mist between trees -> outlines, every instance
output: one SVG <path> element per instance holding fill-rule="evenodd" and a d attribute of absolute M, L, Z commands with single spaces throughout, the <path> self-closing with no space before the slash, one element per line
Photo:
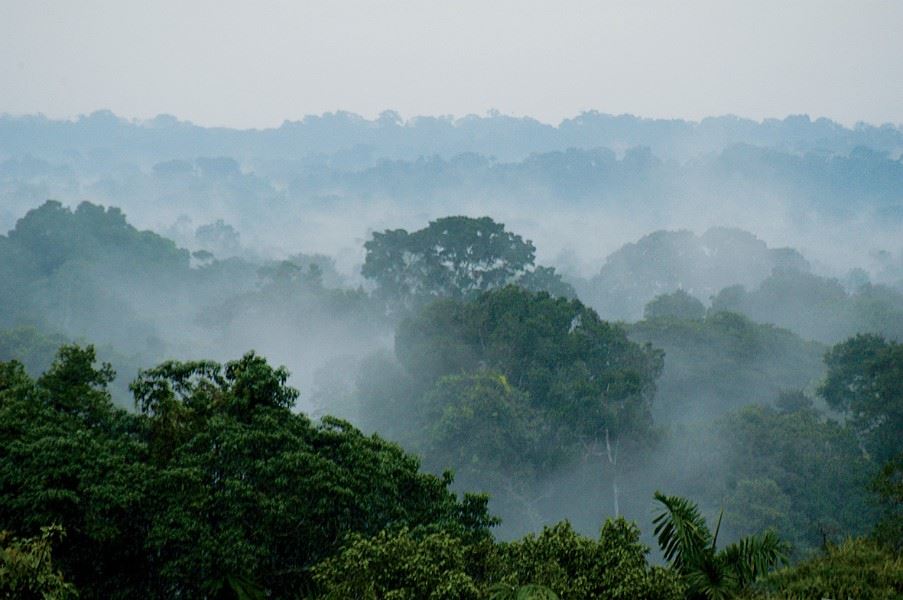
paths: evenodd
<path fill-rule="evenodd" d="M 319 146 L 302 160 L 256 147 L 259 136 L 287 136 L 293 125 L 262 133 L 205 130 L 167 121 L 138 125 L 98 115 L 73 123 L 3 118 L 0 130 L 41 131 L 50 140 L 39 157 L 21 136 L 6 138 L 0 170 L 1 217 L 12 227 L 0 240 L 0 526 L 9 573 L 46 567 L 46 582 L 64 597 L 71 581 L 84 597 L 285 597 L 407 594 L 398 597 L 508 597 L 553 593 L 563 597 L 676 597 L 803 590 L 822 571 L 842 572 L 857 560 L 888 565 L 886 589 L 900 591 L 900 452 L 903 447 L 903 257 L 899 243 L 903 170 L 898 129 L 824 129 L 824 122 L 723 123 L 724 139 L 709 136 L 715 123 L 673 124 L 682 142 L 668 146 L 658 124 L 588 115 L 538 136 L 529 156 L 501 151 L 502 160 L 458 151 L 485 151 L 471 133 L 426 159 L 405 154 L 426 123 L 377 122 L 373 149 Z M 583 127 L 624 126 L 623 141 L 656 135 L 649 148 L 559 149 L 581 122 Z M 450 138 L 485 127 L 534 127 L 493 119 L 439 124 Z M 304 121 L 304 128 L 347 126 L 356 141 L 367 128 L 349 116 Z M 184 156 L 226 138 L 242 160 Z M 852 575 L 820 591 L 855 590 Z M 762 578 L 784 558 L 796 566 Z M 60 131 L 79 132 L 68 151 Z"/>

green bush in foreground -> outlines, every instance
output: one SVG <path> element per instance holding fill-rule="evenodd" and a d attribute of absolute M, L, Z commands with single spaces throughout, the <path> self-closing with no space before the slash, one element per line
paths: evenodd
<path fill-rule="evenodd" d="M 774 598 L 808 600 L 834 599 L 889 600 L 903 598 L 903 557 L 894 555 L 891 551 L 866 538 L 849 539 L 838 545 L 828 547 L 824 553 L 791 567 L 779 570 L 769 575 L 749 597 L 757 599 Z"/>
<path fill-rule="evenodd" d="M 41 529 L 40 536 L 26 539 L 14 538 L 7 532 L 0 532 L 0 598 L 55 600 L 65 600 L 78 597 L 73 585 L 65 580 L 52 561 L 53 543 L 63 537 L 64 532 L 60 526 L 49 526 Z"/>
<path fill-rule="evenodd" d="M 114 376 L 109 365 L 96 365 L 93 347 L 64 346 L 46 374 L 33 380 L 19 362 L 0 363 L 0 529 L 22 538 L 33 538 L 46 524 L 59 523 L 68 535 L 54 545 L 54 564 L 85 598 L 204 598 L 251 594 L 254 589 L 275 598 L 309 597 L 310 567 L 335 553 L 349 534 L 377 535 L 381 530 L 408 527 L 450 532 L 467 541 L 487 538 L 492 519 L 486 513 L 486 497 L 468 496 L 460 499 L 448 489 L 452 480 L 421 473 L 418 460 L 382 438 L 365 436 L 348 424 L 328 417 L 317 423 L 290 410 L 297 392 L 286 384 L 288 373 L 252 353 L 224 365 L 206 361 L 168 362 L 142 373 L 132 386 L 139 413 L 127 413 L 112 406 L 107 386 Z"/>
<path fill-rule="evenodd" d="M 566 521 L 515 542 L 495 544 L 487 541 L 469 545 L 445 533 L 424 533 L 406 529 L 393 534 L 383 532 L 372 538 L 355 537 L 336 555 L 314 567 L 314 578 L 321 588 L 320 598 L 373 598 L 450 600 L 486 598 L 566 598 L 570 600 L 611 599 L 647 599 L 678 600 L 685 596 L 678 574 L 668 569 L 647 566 L 645 547 L 639 543 L 639 530 L 635 525 L 619 519 L 605 522 L 598 539 L 579 535 Z"/>

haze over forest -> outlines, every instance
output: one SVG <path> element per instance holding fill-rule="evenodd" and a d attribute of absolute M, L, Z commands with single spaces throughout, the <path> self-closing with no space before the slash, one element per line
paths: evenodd
<path fill-rule="evenodd" d="M 702 1 L 650 12 L 646 3 L 601 3 L 573 11 L 464 4 L 460 9 L 362 5 L 347 19 L 332 7 L 277 5 L 179 13 L 114 6 L 78 11 L 17 6 L 0 32 L 0 83 L 11 86 L 0 111 L 0 598 L 372 598 L 413 599 L 768 598 L 900 598 L 903 593 L 903 123 L 897 28 L 903 11 L 876 2 L 856 11 L 836 2 L 757 10 Z M 644 115 L 685 114 L 695 118 L 656 118 L 578 108 L 633 106 Z M 298 106 L 357 106 L 299 117 Z M 497 97 L 510 110 L 467 114 Z"/>
<path fill-rule="evenodd" d="M 903 333 L 903 129 L 889 125 L 848 127 L 802 115 L 760 122 L 719 116 L 696 122 L 584 113 L 554 126 L 501 115 L 403 119 L 389 110 L 373 121 L 348 113 L 331 113 L 265 130 L 205 129 L 169 116 L 134 122 L 102 110 L 69 122 L 36 116 L 0 118 L 0 220 L 10 232 L 0 239 L 3 270 L 0 358 L 20 360 L 33 377 L 50 368 L 58 345 L 93 344 L 119 375 L 110 385 L 113 404 L 135 410 L 128 384 L 141 370 L 171 359 L 229 361 L 251 350 L 288 369 L 300 395 L 291 408 L 315 416 L 335 415 L 401 444 L 433 472 L 455 471 L 454 490 L 489 492 L 488 512 L 503 518 L 494 535 L 509 540 L 565 519 L 590 536 L 609 515 L 647 522 L 652 492 L 663 488 L 694 498 L 708 515 L 723 507 L 726 540 L 772 527 L 791 545 L 796 561 L 813 554 L 825 536 L 864 535 L 880 514 L 867 492 L 874 456 L 857 451 L 856 435 L 831 420 L 842 416 L 824 384 L 828 349 L 864 333 L 893 348 Z M 586 329 L 634 370 L 635 384 L 613 393 L 614 375 L 589 357 L 535 354 L 568 342 L 576 327 Z M 533 316 L 503 335 L 492 349 L 471 345 L 468 320 L 499 328 L 498 314 L 527 301 Z M 572 394 L 602 394 L 608 414 L 562 412 Z M 513 411 L 496 424 L 468 421 L 485 412 Z M 886 451 L 889 459 L 900 440 L 892 422 Z M 823 444 L 815 455 L 792 444 Z M 563 360 L 540 378 L 536 368 Z M 795 442 L 789 430 L 812 430 Z M 604 380 L 607 392 L 588 391 Z M 816 473 L 833 464 L 827 479 Z M 556 304 L 555 297 L 584 304 Z"/>
<path fill-rule="evenodd" d="M 27 207 L 51 197 L 70 203 L 83 199 L 120 206 L 138 226 L 164 231 L 179 221 L 190 230 L 217 218 L 240 229 L 244 246 L 271 254 L 298 252 L 358 253 L 368 231 L 397 226 L 417 227 L 438 216 L 454 213 L 497 216 L 537 242 L 541 257 L 589 276 L 609 252 L 656 229 L 689 229 L 699 233 L 712 226 L 732 226 L 750 230 L 773 245 L 798 247 L 834 276 L 849 268 L 881 269 L 881 251 L 898 252 L 893 246 L 900 217 L 897 195 L 903 134 L 893 125 L 845 128 L 828 120 L 797 116 L 757 122 L 732 117 L 710 118 L 697 123 L 584 113 L 554 127 L 531 120 L 501 116 L 450 118 L 420 117 L 405 121 L 389 110 L 374 122 L 346 113 L 332 113 L 287 123 L 274 130 L 205 129 L 164 115 L 147 122 L 130 122 L 103 111 L 69 122 L 32 117 L 2 118 L 4 187 L 0 222 L 10 228 Z M 343 267 L 351 275 L 354 260 L 348 256 Z"/>

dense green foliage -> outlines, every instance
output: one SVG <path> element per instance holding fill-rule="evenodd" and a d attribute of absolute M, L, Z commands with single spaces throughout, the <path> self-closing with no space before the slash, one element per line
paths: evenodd
<path fill-rule="evenodd" d="M 430 299 L 443 298 L 465 298 L 524 279 L 528 289 L 547 291 L 565 296 L 574 296 L 573 290 L 550 268 L 533 269 L 535 248 L 530 241 L 524 241 L 519 235 L 506 231 L 503 224 L 494 222 L 490 217 L 474 218 L 458 216 L 432 220 L 426 228 L 410 233 L 403 229 L 375 232 L 372 239 L 364 244 L 367 254 L 361 273 L 377 283 L 377 294 L 391 306 L 415 307 Z"/>
<path fill-rule="evenodd" d="M 28 212 L 5 237 L 0 237 L 0 269 L 9 269 L 0 276 L 0 299 L 5 309 L 0 316 L 0 326 L 37 325 L 41 330 L 57 332 L 75 339 L 88 336 L 95 341 L 114 344 L 122 354 L 142 354 L 149 360 L 158 360 L 163 339 L 184 327 L 185 318 L 171 309 L 184 303 L 203 301 L 210 290 L 241 289 L 240 281 L 219 263 L 200 270 L 190 268 L 190 254 L 170 240 L 149 231 L 139 231 L 128 223 L 119 208 L 106 208 L 86 202 L 71 210 L 54 201 L 50 201 Z M 161 306 L 169 306 L 169 320 L 156 320 Z"/>
<path fill-rule="evenodd" d="M 857 433 L 865 446 L 878 462 L 883 463 L 893 458 L 903 450 L 903 344 L 886 341 L 883 337 L 872 335 L 859 335 L 833 347 L 825 358 L 829 374 L 820 389 L 820 393 L 831 407 L 847 415 L 851 426 Z"/>
<path fill-rule="evenodd" d="M 444 532 L 438 532 L 416 535 L 405 529 L 392 533 L 384 531 L 372 538 L 352 537 L 339 554 L 324 561 L 315 567 L 314 574 L 323 598 L 339 600 L 347 598 L 397 598 L 401 600 L 429 599 L 433 600 L 476 599 L 480 597 L 480 585 L 472 572 L 478 550 L 468 547 L 461 539 Z"/>
<path fill-rule="evenodd" d="M 832 348 L 825 358 L 829 373 L 818 391 L 830 406 L 846 415 L 850 428 L 864 448 L 870 453 L 874 461 L 883 466 L 870 487 L 878 494 L 880 509 L 883 514 L 875 532 L 878 539 L 898 552 L 903 550 L 903 345 L 876 335 L 858 335 Z"/>
<path fill-rule="evenodd" d="M 0 533 L 0 597 L 27 600 L 64 600 L 77 597 L 75 586 L 67 582 L 53 564 L 52 555 L 54 541 L 62 537 L 64 533 L 59 526 L 42 527 L 39 537 L 24 539 L 13 538 L 7 533 Z"/>
<path fill-rule="evenodd" d="M 118 209 L 83 203 L 73 210 L 50 201 L 23 216 L 7 236 L 0 236 L 0 271 L 10 266 L 10 277 L 0 276 L 0 295 L 5 310 L 0 311 L 0 341 L 0 359 L 16 358 L 23 362 L 34 376 L 49 365 L 55 347 L 66 341 L 97 342 L 99 354 L 112 362 L 124 377 L 111 388 L 120 407 L 131 403 L 126 385 L 139 369 L 173 357 L 211 356 L 223 360 L 255 347 L 292 365 L 297 375 L 308 381 L 325 360 L 350 353 L 367 353 L 379 344 L 391 326 L 381 317 L 379 305 L 364 291 L 347 288 L 329 257 L 299 254 L 277 261 L 246 255 L 228 257 L 227 225 L 221 224 L 201 229 L 201 242 L 227 255 L 218 257 L 204 249 L 190 254 L 165 237 L 132 227 Z"/>
<path fill-rule="evenodd" d="M 600 439 L 608 429 L 612 435 L 634 431 L 644 433 L 651 427 L 650 405 L 655 389 L 655 380 L 662 366 L 662 355 L 653 349 L 630 342 L 621 328 L 602 321 L 595 313 L 578 302 L 532 293 L 516 287 L 509 287 L 484 294 L 469 303 L 450 301 L 434 303 L 400 325 L 396 337 L 396 355 L 417 389 L 426 392 L 444 377 L 483 371 L 497 371 L 515 388 L 525 393 L 528 406 L 542 413 L 545 426 L 564 449 L 579 442 Z M 420 405 L 419 396 L 410 401 Z"/>
<path fill-rule="evenodd" d="M 639 532 L 636 527 L 621 519 L 606 521 L 597 540 L 577 534 L 566 521 L 515 542 L 499 544 L 467 544 L 447 534 L 421 535 L 405 530 L 368 539 L 357 537 L 336 556 L 318 565 L 314 570 L 324 598 L 468 599 L 485 598 L 495 599 L 510 598 L 545 599 L 554 597 L 578 600 L 643 598 L 653 600 L 676 600 L 684 597 L 682 584 L 676 574 L 660 567 L 648 567 L 645 555 L 648 550 L 639 543 Z"/>
<path fill-rule="evenodd" d="M 620 467 L 616 447 L 626 449 L 652 444 L 656 436 L 651 417 L 651 404 L 662 359 L 660 352 L 629 341 L 621 328 L 605 322 L 581 303 L 511 286 L 482 294 L 470 302 L 449 300 L 433 303 L 400 324 L 396 337 L 396 363 L 385 357 L 376 357 L 362 372 L 358 389 L 364 423 L 422 453 L 427 467 L 438 472 L 451 467 L 466 487 L 491 490 L 503 514 L 517 514 L 538 526 L 536 482 L 568 462 L 582 458 L 598 463 L 603 452 L 609 456 L 599 467 L 614 477 Z"/>
<path fill-rule="evenodd" d="M 903 352 L 896 338 L 898 293 L 882 286 L 848 286 L 809 274 L 803 257 L 735 230 L 651 235 L 615 253 L 592 284 L 577 282 L 605 314 L 636 313 L 649 299 L 642 322 L 607 323 L 553 269 L 535 266 L 533 244 L 488 218 L 447 217 L 417 231 L 389 230 L 367 241 L 364 273 L 376 287 L 352 289 L 329 256 L 298 254 L 276 261 L 253 256 L 223 220 L 199 228 L 191 235 L 203 247 L 190 254 L 162 236 L 134 229 L 119 211 L 86 203 L 72 210 L 52 201 L 27 214 L 0 244 L 0 396 L 0 528 L 5 552 L 0 589 L 10 596 L 38 593 L 106 597 L 670 598 L 741 593 L 833 593 L 874 582 L 878 590 L 894 589 L 903 529 L 901 482 Z M 657 519 L 657 533 L 671 567 L 649 568 L 637 527 L 611 514 L 647 523 L 649 497 L 663 485 L 700 502 L 661 496 L 668 514 Z M 165 360 L 175 356 L 235 356 L 258 345 L 291 365 L 306 394 L 302 405 L 285 368 L 274 369 L 253 351 L 233 362 Z M 234 160 L 197 160 L 192 169 L 222 183 L 247 181 Z M 755 583 L 785 550 L 800 566 Z M 314 421 L 295 410 L 312 407 L 323 415 L 337 411 L 375 435 L 365 436 L 350 423 L 326 416 Z M 187 177 L 182 164 L 158 168 L 160 178 Z M 116 409 L 110 399 L 131 396 L 135 411 Z M 826 341 L 863 331 L 829 349 L 802 336 Z M 490 507 L 505 520 L 493 540 Z M 85 338 L 101 340 L 100 348 L 66 345 Z M 492 496 L 458 496 L 452 490 L 488 490 Z M 701 516 L 724 515 L 712 533 Z M 582 536 L 604 520 L 599 539 Z M 707 311 L 702 300 L 722 288 Z M 784 323 L 791 331 L 750 319 Z M 753 291 L 721 285 L 740 281 Z M 394 327 L 394 354 L 386 351 Z"/>
<path fill-rule="evenodd" d="M 746 535 L 771 526 L 790 542 L 799 557 L 819 547 L 825 540 L 844 535 L 868 533 L 876 515 L 868 486 L 875 473 L 875 464 L 862 454 L 854 434 L 835 422 L 826 419 L 812 408 L 786 412 L 754 405 L 722 418 L 716 426 L 718 443 L 709 449 L 719 457 L 721 477 L 710 495 L 723 494 L 728 519 L 726 525 L 732 533 Z"/>
<path fill-rule="evenodd" d="M 535 247 L 529 241 L 525 242 L 520 236 L 504 230 L 504 226 L 488 218 L 446 217 L 430 223 L 428 227 L 410 234 L 402 229 L 377 233 L 365 245 L 367 257 L 361 272 L 367 277 L 375 279 L 383 292 L 403 302 L 416 297 L 459 297 L 505 285 L 534 262 Z"/>
<path fill-rule="evenodd" d="M 446 490 L 450 480 L 417 473 L 418 461 L 378 438 L 367 438 L 343 422 L 326 418 L 319 426 L 289 411 L 298 393 L 286 385 L 287 372 L 252 354 L 224 365 L 211 362 L 167 362 L 145 372 L 131 385 L 139 414 L 129 414 L 113 407 L 105 387 L 114 377 L 109 365 L 95 366 L 94 349 L 64 345 L 48 372 L 33 381 L 17 362 L 0 363 L 0 504 L 1 526 L 23 535 L 46 523 L 60 523 L 70 533 L 58 544 L 56 564 L 85 597 L 218 597 L 225 594 L 344 597 L 373 594 L 377 597 L 476 598 L 511 590 L 549 590 L 564 598 L 680 598 L 682 586 L 672 573 L 647 565 L 637 528 L 621 520 L 605 523 L 598 542 L 580 536 L 564 524 L 518 542 L 497 545 L 487 534 L 493 520 L 486 514 L 485 498 L 470 495 L 459 501 Z M 497 375 L 493 381 L 511 394 L 508 384 Z"/>
<path fill-rule="evenodd" d="M 648 551 L 639 541 L 639 530 L 622 519 L 605 521 L 597 539 L 579 535 L 566 523 L 544 528 L 540 534 L 528 536 L 521 540 L 501 545 L 496 560 L 496 576 L 501 583 L 517 587 L 531 583 L 546 586 L 562 598 L 586 599 L 599 598 L 636 598 L 675 599 L 683 597 L 682 585 L 674 573 L 659 567 L 648 568 L 644 555 Z"/>
<path fill-rule="evenodd" d="M 883 514 L 876 527 L 875 536 L 881 543 L 899 553 L 903 551 L 903 453 L 884 465 L 880 473 L 873 483 L 873 491 L 879 496 L 879 504 Z"/>
<path fill-rule="evenodd" d="M 754 591 L 745 597 L 763 599 L 821 600 L 825 598 L 855 598 L 861 600 L 891 600 L 903 597 L 903 558 L 866 539 L 846 539 L 838 545 L 830 544 L 823 553 L 797 565 L 774 572 Z"/>
<path fill-rule="evenodd" d="M 59 569 L 88 597 L 204 597 L 229 587 L 259 588 L 280 597 L 294 597 L 310 587 L 309 567 L 336 549 L 347 532 L 374 535 L 386 527 L 419 526 L 479 538 L 493 521 L 485 513 L 485 499 L 472 496 L 459 501 L 446 489 L 450 481 L 418 473 L 418 461 L 387 441 L 364 436 L 343 421 L 325 420 L 319 425 L 288 410 L 298 393 L 284 384 L 288 374 L 252 354 L 223 366 L 212 362 L 166 363 L 143 373 L 132 386 L 140 414 L 129 414 L 112 407 L 105 385 L 113 378 L 108 364 L 95 368 L 93 348 L 64 347 L 48 372 L 36 381 L 29 378 L 19 363 L 2 363 L 0 376 L 0 527 L 26 536 L 48 523 L 60 523 L 68 533 L 59 546 Z"/>

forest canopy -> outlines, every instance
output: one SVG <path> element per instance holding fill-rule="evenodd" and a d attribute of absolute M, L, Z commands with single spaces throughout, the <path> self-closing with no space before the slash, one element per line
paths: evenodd
<path fill-rule="evenodd" d="M 770 246 L 752 234 L 734 229 L 656 232 L 611 254 L 592 278 L 540 264 L 535 243 L 491 217 L 441 216 L 421 228 L 374 230 L 360 248 L 359 276 L 342 269 L 336 256 L 298 252 L 272 257 L 253 253 L 235 228 L 220 219 L 195 228 L 191 250 L 161 233 L 138 230 L 120 210 L 85 202 L 73 209 L 51 200 L 25 214 L 0 242 L 0 294 L 6 303 L 0 318 L 0 589 L 6 595 L 48 594 L 52 597 L 389 597 L 484 598 L 711 597 L 861 590 L 868 576 L 888 598 L 900 591 L 901 473 L 899 288 L 853 271 L 844 280 L 819 273 L 798 250 Z M 224 180 L 245 177 L 230 161 L 200 161 L 192 174 Z M 182 177 L 189 171 L 170 164 L 159 176 Z M 700 535 L 674 535 L 684 523 Z M 651 522 L 655 505 L 670 515 Z M 880 577 L 855 563 L 885 568 Z"/>

